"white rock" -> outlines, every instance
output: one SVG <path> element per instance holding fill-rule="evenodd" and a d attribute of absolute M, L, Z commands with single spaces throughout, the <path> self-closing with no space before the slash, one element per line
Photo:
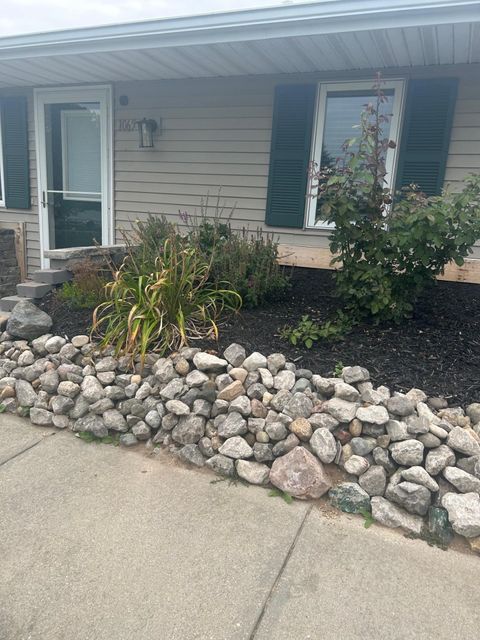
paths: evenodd
<path fill-rule="evenodd" d="M 443 474 L 446 480 L 452 484 L 460 493 L 468 493 L 473 492 L 480 493 L 480 480 L 473 475 L 463 470 L 453 466 L 448 466 L 443 470 Z"/>
<path fill-rule="evenodd" d="M 361 421 L 381 426 L 382 425 L 387 424 L 390 418 L 388 412 L 386 408 L 382 406 L 370 406 L 366 407 L 359 407 L 356 413 L 356 417 Z"/>
<path fill-rule="evenodd" d="M 480 445 L 467 430 L 457 426 L 452 429 L 449 434 L 447 440 L 447 445 L 456 451 L 465 454 L 469 456 L 480 455 Z"/>
<path fill-rule="evenodd" d="M 200 352 L 194 355 L 193 360 L 194 364 L 200 371 L 209 372 L 219 372 L 225 370 L 228 365 L 227 361 L 216 356 L 204 352 Z"/>
<path fill-rule="evenodd" d="M 235 459 L 239 459 L 250 458 L 253 454 L 253 450 L 244 439 L 240 436 L 234 436 L 225 441 L 219 448 L 219 453 L 228 457 Z"/>
<path fill-rule="evenodd" d="M 242 366 L 245 369 L 250 372 L 252 371 L 256 371 L 260 368 L 267 368 L 267 358 L 258 352 L 254 352 L 244 360 Z"/>
<path fill-rule="evenodd" d="M 366 458 L 357 455 L 353 455 L 345 461 L 344 466 L 345 471 L 350 474 L 360 476 L 367 471 L 370 466 L 370 464 Z"/>
<path fill-rule="evenodd" d="M 446 493 L 442 498 L 441 502 L 443 507 L 447 510 L 450 523 L 455 532 L 468 538 L 472 538 L 480 536 L 480 496 L 476 493 L 468 493 L 464 494 Z"/>
<path fill-rule="evenodd" d="M 336 440 L 330 431 L 326 428 L 318 428 L 312 435 L 310 441 L 310 446 L 319 459 L 324 463 L 331 463 L 335 459 L 337 452 Z"/>
<path fill-rule="evenodd" d="M 238 459 L 235 464 L 238 476 L 252 484 L 259 485 L 263 485 L 268 484 L 270 469 L 267 465 L 257 462 Z"/>

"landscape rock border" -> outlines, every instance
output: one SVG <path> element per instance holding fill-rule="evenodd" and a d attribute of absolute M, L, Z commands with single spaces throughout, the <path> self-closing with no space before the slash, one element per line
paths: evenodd
<path fill-rule="evenodd" d="M 32 424 L 67 429 L 83 437 L 117 440 L 125 447 L 143 443 L 151 452 L 163 447 L 189 465 L 209 468 L 217 474 L 262 486 L 272 485 L 279 491 L 299 499 L 316 499 L 328 493 L 332 504 L 343 511 L 368 515 L 380 523 L 447 546 L 454 532 L 469 539 L 472 549 L 480 549 L 480 403 L 449 408 L 443 399 L 429 399 L 423 391 L 413 388 L 407 394 L 392 393 L 385 386 L 374 388 L 367 370 L 359 366 L 344 367 L 339 377 L 324 377 L 288 362 L 283 354 L 246 353 L 241 345 L 231 344 L 221 356 L 189 347 L 164 358 L 150 352 L 143 367 L 126 357 L 116 357 L 113 349 L 100 350 L 86 335 L 70 339 L 45 333 L 29 341 L 21 338 L 21 322 L 13 317 L 14 336 L 5 331 L 0 337 L 0 403 L 3 411 L 29 416 Z M 346 480 L 333 486 L 330 464 L 340 467 Z M 25 318 L 27 338 L 33 334 L 27 310 L 21 308 L 19 318 Z"/>

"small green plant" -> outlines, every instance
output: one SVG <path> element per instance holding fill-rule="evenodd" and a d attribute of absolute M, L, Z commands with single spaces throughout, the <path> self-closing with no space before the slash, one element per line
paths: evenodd
<path fill-rule="evenodd" d="M 341 377 L 344 366 L 344 364 L 340 361 L 338 361 L 335 365 L 334 372 L 334 376 L 337 377 Z"/>
<path fill-rule="evenodd" d="M 336 320 L 329 320 L 321 324 L 315 323 L 308 315 L 304 315 L 298 325 L 293 327 L 287 325 L 280 330 L 280 337 L 287 340 L 294 346 L 301 344 L 309 349 L 320 339 L 331 340 L 342 340 L 352 327 L 351 321 L 347 315 L 340 311 L 338 312 Z"/>
<path fill-rule="evenodd" d="M 77 437 L 88 443 L 105 444 L 112 444 L 117 447 L 119 443 L 119 435 L 114 436 L 108 435 L 100 438 L 96 436 L 90 432 L 77 432 Z"/>
<path fill-rule="evenodd" d="M 367 530 L 375 521 L 371 513 L 371 512 L 366 509 L 362 509 L 358 512 L 363 516 L 364 520 L 364 526 Z"/>
<path fill-rule="evenodd" d="M 6 406 L 2 403 L 0 403 L 0 414 L 5 412 L 6 410 Z"/>
<path fill-rule="evenodd" d="M 30 407 L 24 406 L 20 406 L 22 407 L 18 407 L 17 412 L 18 415 L 22 417 L 28 417 L 30 413 Z"/>
<path fill-rule="evenodd" d="M 210 265 L 193 247 L 183 246 L 175 234 L 165 241 L 161 255 L 157 258 L 154 271 L 148 272 L 143 271 L 143 262 L 138 263 L 135 252 L 129 252 L 111 282 L 106 285 L 105 290 L 107 299 L 94 310 L 92 331 L 102 336 L 102 346 L 113 345 L 117 354 L 128 354 L 133 358 L 139 354 L 142 363 L 147 351 L 155 351 L 162 355 L 169 350 L 176 350 L 186 345 L 192 340 L 218 336 L 218 320 L 223 311 L 237 311 L 241 305 L 241 298 L 226 282 L 215 286 L 209 282 Z"/>
<path fill-rule="evenodd" d="M 293 497 L 289 494 L 286 492 L 276 488 L 269 490 L 268 496 L 271 497 L 281 497 L 287 504 L 291 504 L 293 501 Z"/>
<path fill-rule="evenodd" d="M 107 281 L 105 270 L 96 263 L 90 260 L 83 260 L 72 267 L 73 279 L 63 284 L 56 294 L 58 299 L 67 304 L 70 308 L 75 310 L 82 309 L 93 309 L 105 299 L 104 292 L 104 288 Z"/>

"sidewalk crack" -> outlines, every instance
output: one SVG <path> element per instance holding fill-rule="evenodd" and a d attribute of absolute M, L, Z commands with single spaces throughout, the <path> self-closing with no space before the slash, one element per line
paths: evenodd
<path fill-rule="evenodd" d="M 307 519 L 313 508 L 313 504 L 311 504 L 307 510 L 302 520 L 291 544 L 286 554 L 281 566 L 275 579 L 266 597 L 262 607 L 248 640 L 254 640 L 258 631 L 265 614 L 273 597 L 274 593 L 295 548 L 297 542 L 304 528 Z"/>
<path fill-rule="evenodd" d="M 28 446 L 24 449 L 14 454 L 8 458 L 0 462 L 0 467 L 4 466 L 7 463 L 22 455 L 36 446 L 45 440 L 45 438 L 55 435 L 55 432 L 43 436 L 41 439 Z"/>

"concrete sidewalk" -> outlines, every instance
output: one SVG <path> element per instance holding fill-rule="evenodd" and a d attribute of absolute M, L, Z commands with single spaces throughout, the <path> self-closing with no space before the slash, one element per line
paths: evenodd
<path fill-rule="evenodd" d="M 2 414 L 0 418 L 0 640 L 269 640 L 446 639 L 478 640 L 480 624 L 479 560 L 474 556 L 442 551 L 376 526 L 364 530 L 361 518 L 344 516 L 326 518 L 315 505 L 298 502 L 288 505 L 259 488 L 212 482 L 212 474 L 181 468 L 165 456 L 153 458 L 107 445 L 87 444 L 70 434 L 33 427 L 25 420 Z"/>

